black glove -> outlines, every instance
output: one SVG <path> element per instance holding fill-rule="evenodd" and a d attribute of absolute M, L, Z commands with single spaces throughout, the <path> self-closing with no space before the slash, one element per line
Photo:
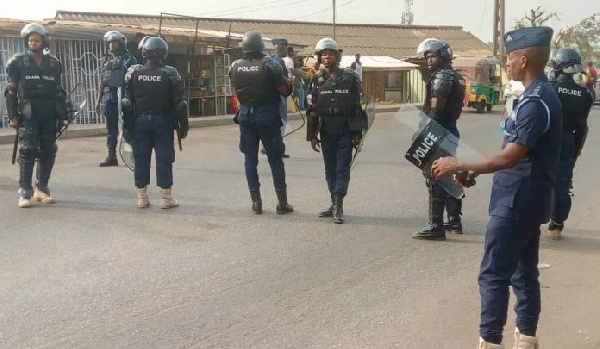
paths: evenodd
<path fill-rule="evenodd" d="M 469 172 L 465 171 L 458 171 L 455 176 L 456 180 L 458 180 L 463 186 L 468 188 L 473 186 L 476 184 L 476 180 L 474 178 L 470 178 L 469 176 Z"/>
<path fill-rule="evenodd" d="M 124 128 L 122 131 L 122 136 L 125 140 L 127 143 L 131 144 L 132 142 L 132 137 L 128 129 Z"/>

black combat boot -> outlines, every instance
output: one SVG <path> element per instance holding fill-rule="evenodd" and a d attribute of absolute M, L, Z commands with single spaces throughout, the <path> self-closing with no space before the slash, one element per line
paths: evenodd
<path fill-rule="evenodd" d="M 332 205 L 327 209 L 323 211 L 318 214 L 319 217 L 326 218 L 333 217 L 333 211 L 335 202 L 335 198 L 333 194 L 331 194 L 331 199 Z"/>
<path fill-rule="evenodd" d="M 250 190 L 250 194 L 252 202 L 252 211 L 256 214 L 262 214 L 262 202 L 260 190 L 259 188 L 251 188 Z"/>
<path fill-rule="evenodd" d="M 413 238 L 417 239 L 430 240 L 442 241 L 446 240 L 445 231 L 443 227 L 443 215 L 445 204 L 445 200 L 442 198 L 435 198 L 430 195 L 429 202 L 429 217 L 430 223 L 428 227 L 421 231 L 417 232 L 413 234 Z"/>
<path fill-rule="evenodd" d="M 333 223 L 339 224 L 343 224 L 344 223 L 343 214 L 343 200 L 344 196 L 342 195 L 335 195 L 334 198 L 333 213 L 332 211 L 333 217 Z"/>
<path fill-rule="evenodd" d="M 99 167 L 107 167 L 118 166 L 118 162 L 117 158 L 116 151 L 115 149 L 109 149 L 108 155 L 104 162 L 99 163 Z"/>
<path fill-rule="evenodd" d="M 288 204 L 287 197 L 287 192 L 286 188 L 278 189 L 276 187 L 276 192 L 278 200 L 278 205 L 276 206 L 276 210 L 277 214 L 286 214 L 292 212 L 293 212 L 293 206 Z"/>
<path fill-rule="evenodd" d="M 462 200 L 451 197 L 446 198 L 446 209 L 448 217 L 448 222 L 444 222 L 444 230 L 449 233 L 458 234 L 462 234 L 462 223 L 461 219 L 462 211 Z"/>

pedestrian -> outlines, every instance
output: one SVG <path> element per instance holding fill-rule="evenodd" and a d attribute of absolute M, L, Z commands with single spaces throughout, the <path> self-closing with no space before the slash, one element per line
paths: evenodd
<path fill-rule="evenodd" d="M 353 148 L 359 145 L 363 130 L 367 129 L 368 121 L 362 110 L 360 102 L 361 86 L 360 80 L 355 72 L 349 69 L 340 68 L 341 54 L 338 44 L 332 38 L 323 38 L 316 44 L 315 53 L 319 63 L 323 63 L 324 69 L 317 72 L 310 85 L 311 101 L 312 105 L 308 109 L 307 140 L 311 142 L 311 148 L 318 153 L 322 149 L 325 167 L 325 175 L 332 205 L 327 209 L 319 213 L 319 217 L 331 217 L 334 223 L 343 224 L 343 202 L 348 190 L 350 178 L 350 167 Z"/>
<path fill-rule="evenodd" d="M 526 89 L 510 115 L 500 126 L 504 136 L 502 150 L 483 161 L 470 163 L 447 157 L 436 160 L 432 167 L 432 174 L 437 178 L 459 171 L 468 171 L 469 179 L 481 174 L 495 172 L 489 208 L 489 215 L 479 279 L 481 299 L 480 348 L 502 348 L 502 335 L 506 320 L 509 301 L 509 285 L 517 297 L 515 308 L 517 314 L 514 349 L 538 349 L 537 326 L 541 307 L 537 265 L 539 249 L 540 225 L 550 219 L 552 197 L 559 160 L 562 121 L 560 100 L 544 74 L 544 69 L 548 60 L 553 29 L 544 26 L 524 28 L 506 33 L 504 37 L 507 55 L 507 73 L 513 80 L 522 81 Z"/>
<path fill-rule="evenodd" d="M 101 71 L 101 80 L 98 91 L 98 95 L 95 107 L 96 112 L 99 116 L 101 111 L 105 118 L 107 133 L 107 142 L 108 154 L 106 159 L 98 165 L 101 167 L 118 166 L 118 162 L 116 152 L 118 133 L 119 114 L 118 105 L 118 89 L 124 85 L 124 77 L 129 67 L 137 64 L 136 58 L 128 53 L 127 46 L 127 39 L 123 34 L 117 31 L 107 31 L 103 38 L 107 54 L 103 61 Z"/>
<path fill-rule="evenodd" d="M 280 64 L 283 70 L 283 74 L 286 79 L 290 79 L 291 72 L 287 70 L 290 65 L 289 60 L 286 60 L 287 54 L 287 47 L 288 43 L 287 39 L 281 38 L 273 38 L 272 41 L 275 51 L 273 58 L 274 61 Z M 287 109 L 288 105 L 288 101 L 287 96 L 285 97 L 281 96 L 281 102 L 279 106 L 280 110 L 280 117 L 282 121 L 282 124 L 280 129 L 282 137 L 285 136 L 287 125 L 288 117 L 288 113 Z M 289 158 L 289 155 L 285 153 L 285 149 L 282 158 Z M 264 149 L 263 153 L 266 153 L 266 149 Z M 293 61 L 290 66 L 293 67 Z"/>
<path fill-rule="evenodd" d="M 31 207 L 31 200 L 47 204 L 55 204 L 55 199 L 51 197 L 48 184 L 55 161 L 57 150 L 56 139 L 58 130 L 68 123 L 66 101 L 66 94 L 60 85 L 62 70 L 61 62 L 54 56 L 43 51 L 50 48 L 50 36 L 44 27 L 33 22 L 24 26 L 21 33 L 28 51 L 14 55 L 8 62 L 6 67 L 8 83 L 5 94 L 10 126 L 18 130 L 19 162 L 19 193 L 18 206 L 22 208 Z M 33 169 L 37 158 L 38 162 L 36 173 L 35 192 L 32 186 Z"/>
<path fill-rule="evenodd" d="M 264 54 L 264 46 L 261 33 L 254 31 L 250 31 L 244 34 L 242 41 L 243 58 L 237 60 L 231 65 L 229 73 L 232 85 L 240 103 L 240 107 L 236 117 L 240 130 L 240 138 L 239 147 L 245 158 L 245 172 L 252 202 L 252 211 L 256 214 L 262 214 L 262 202 L 259 178 L 257 169 L 258 161 L 259 141 L 263 144 L 268 158 L 278 202 L 276 209 L 277 214 L 285 214 L 293 211 L 293 206 L 288 204 L 287 195 L 287 189 L 284 164 L 282 158 L 285 149 L 280 129 L 282 122 L 280 115 L 281 100 L 291 94 L 292 90 L 291 84 L 285 76 L 281 65 L 277 63 L 270 57 Z"/>
<path fill-rule="evenodd" d="M 590 90 L 594 99 L 596 98 L 595 86 L 598 78 L 598 74 L 596 69 L 594 68 L 592 60 L 587 62 L 587 67 L 586 71 L 587 77 L 586 87 Z"/>
<path fill-rule="evenodd" d="M 156 181 L 161 197 L 161 209 L 170 209 L 180 205 L 172 196 L 173 176 L 172 165 L 175 159 L 174 140 L 174 128 L 178 129 L 178 138 L 186 138 L 188 130 L 188 112 L 187 103 L 183 98 L 182 81 L 177 69 L 164 63 L 168 53 L 168 45 L 161 37 L 146 37 L 143 42 L 141 52 L 144 61 L 143 65 L 137 64 L 129 68 L 125 77 L 125 97 L 122 102 L 124 116 L 125 138 L 131 137 L 134 159 L 134 182 L 137 189 L 137 207 L 146 209 L 150 204 L 147 187 L 150 183 L 150 170 L 152 151 L 155 151 Z"/>
<path fill-rule="evenodd" d="M 353 63 L 354 69 L 359 77 L 359 78 L 362 83 L 363 77 L 363 71 L 362 62 L 360 61 L 361 57 L 361 55 L 360 53 L 356 53 L 355 57 L 355 61 Z"/>
<path fill-rule="evenodd" d="M 297 57 L 294 59 L 294 63 L 293 76 L 294 74 L 293 83 L 293 89 L 294 87 L 293 95 L 297 100 L 298 111 L 302 111 L 306 110 L 306 96 L 305 89 L 304 85 L 307 78 L 302 68 L 303 63 L 301 57 Z"/>
<path fill-rule="evenodd" d="M 547 234 L 551 240 L 561 240 L 561 234 L 570 211 L 572 202 L 570 190 L 575 162 L 580 155 L 586 139 L 588 131 L 587 119 L 593 103 L 593 96 L 589 89 L 581 86 L 574 81 L 573 75 L 582 72 L 581 57 L 578 52 L 573 49 L 559 49 L 551 62 L 557 78 L 554 86 L 562 105 L 563 124 L 562 129 L 562 143 L 558 171 L 556 180 L 553 211 Z"/>
<path fill-rule="evenodd" d="M 453 56 L 450 45 L 440 39 L 427 39 L 419 45 L 417 55 L 425 59 L 430 73 L 430 77 L 426 85 L 426 93 L 423 112 L 446 129 L 456 137 L 461 137 L 456 123 L 462 112 L 465 82 L 462 76 L 450 66 Z M 445 191 L 440 183 L 426 174 L 426 184 L 429 194 L 428 200 L 429 206 L 429 226 L 413 235 L 414 239 L 433 240 L 446 240 L 446 231 L 457 234 L 462 234 L 462 199 L 458 199 L 450 195 Z M 444 224 L 443 218 L 445 208 L 448 216 L 448 223 Z M 457 149 L 446 149 L 454 154 Z"/>

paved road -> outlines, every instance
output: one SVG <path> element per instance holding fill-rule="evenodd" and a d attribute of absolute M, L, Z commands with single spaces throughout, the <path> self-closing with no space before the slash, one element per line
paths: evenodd
<path fill-rule="evenodd" d="M 295 205 L 295 213 L 284 216 L 275 215 L 276 200 L 265 156 L 260 159 L 264 212 L 262 216 L 251 215 L 241 155 L 237 149 L 238 130 L 233 126 L 193 129 L 177 157 L 174 194 L 183 206 L 166 212 L 158 208 L 158 192 L 153 187 L 149 210 L 137 210 L 132 175 L 126 168 L 96 168 L 104 156 L 104 138 L 62 139 L 51 187 L 58 204 L 18 210 L 16 192 L 17 167 L 9 166 L 11 146 L 0 145 L 0 230 L 0 347 L 5 348 L 421 348 L 471 348 L 477 345 L 479 300 L 477 280 L 492 177 L 483 175 L 469 192 L 464 206 L 465 236 L 451 236 L 447 242 L 413 241 L 411 233 L 426 224 L 426 190 L 422 176 L 402 158 L 409 132 L 391 113 L 379 115 L 358 165 L 354 170 L 345 209 L 347 224 L 340 226 L 318 218 L 315 214 L 328 205 L 322 160 L 304 140 L 304 129 L 286 140 L 291 158 L 286 161 L 290 202 Z M 564 241 L 542 243 L 541 260 L 551 267 L 540 270 L 543 289 L 543 311 L 539 334 L 544 348 L 600 348 L 600 223 L 600 192 L 594 173 L 600 153 L 600 110 L 596 107 L 591 117 L 591 134 L 575 175 L 575 202 Z M 484 155 L 498 149 L 502 135 L 498 128 L 500 113 L 481 115 L 465 112 L 459 123 L 464 140 Z M 506 333 L 510 337 L 515 319 L 511 313 Z"/>

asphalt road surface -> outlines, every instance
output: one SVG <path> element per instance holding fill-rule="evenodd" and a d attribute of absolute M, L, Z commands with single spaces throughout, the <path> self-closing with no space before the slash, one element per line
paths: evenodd
<path fill-rule="evenodd" d="M 252 215 L 243 168 L 243 157 L 238 148 L 239 131 L 234 125 L 194 129 L 176 156 L 174 195 L 182 207 L 161 211 L 153 172 L 150 209 L 138 210 L 132 173 L 123 166 L 114 169 L 96 167 L 106 154 L 103 137 L 61 140 L 51 186 L 56 205 L 36 205 L 29 209 L 17 209 L 17 166 L 10 166 L 11 145 L 0 145 L 0 277 L 0 348 L 470 348 L 475 348 L 478 339 L 479 297 L 477 282 L 492 176 L 480 176 L 477 185 L 468 191 L 464 204 L 465 235 L 451 237 L 444 243 L 411 240 L 411 234 L 427 224 L 427 192 L 422 175 L 403 158 L 411 131 L 392 113 L 379 114 L 356 166 L 345 203 L 346 225 L 335 225 L 316 214 L 329 205 L 322 158 L 305 141 L 305 128 L 285 139 L 290 157 L 286 162 L 289 201 L 296 209 L 291 215 L 275 214 L 276 199 L 266 157 L 261 155 L 260 161 L 264 215 Z M 550 267 L 540 269 L 543 303 L 539 334 L 543 348 L 600 348 L 600 185 L 596 175 L 600 153 L 600 110 L 596 106 L 590 117 L 590 136 L 576 168 L 573 209 L 561 242 L 543 241 L 539 261 Z M 501 144 L 500 113 L 481 114 L 465 111 L 459 122 L 464 143 L 484 155 L 496 151 Z M 515 316 L 510 310 L 505 340 L 511 348 Z"/>

